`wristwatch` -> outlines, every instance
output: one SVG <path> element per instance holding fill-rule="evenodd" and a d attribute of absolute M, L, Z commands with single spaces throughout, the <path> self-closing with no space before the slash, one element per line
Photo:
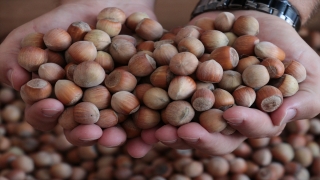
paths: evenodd
<path fill-rule="evenodd" d="M 275 15 L 283 19 L 291 25 L 297 30 L 299 30 L 301 23 L 299 14 L 297 10 L 286 0 L 200 0 L 196 7 L 192 13 L 192 18 L 204 12 L 219 10 L 223 11 L 226 10 L 255 10 L 263 12 L 270 14 Z"/>

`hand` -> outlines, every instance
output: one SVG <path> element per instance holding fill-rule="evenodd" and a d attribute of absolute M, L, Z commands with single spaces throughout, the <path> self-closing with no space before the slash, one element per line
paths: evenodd
<path fill-rule="evenodd" d="M 151 19 L 156 19 L 156 18 L 153 12 L 153 5 L 154 1 L 144 0 L 133 1 L 99 0 L 92 1 L 80 0 L 64 0 L 60 6 L 49 12 L 19 27 L 11 32 L 6 38 L 0 46 L 0 81 L 13 87 L 15 90 L 19 91 L 22 85 L 31 79 L 31 74 L 19 66 L 17 62 L 17 57 L 20 47 L 20 42 L 28 33 L 37 32 L 45 33 L 54 28 L 60 28 L 67 29 L 70 24 L 77 21 L 83 21 L 95 26 L 97 14 L 105 7 L 117 7 L 123 10 L 128 15 L 134 12 L 138 11 L 147 13 Z M 65 131 L 65 134 L 68 140 L 75 145 L 90 145 L 98 142 L 108 147 L 117 146 L 125 142 L 126 136 L 122 128 L 118 127 L 113 127 L 102 131 L 101 128 L 95 125 L 82 125 L 70 131 Z M 63 111 L 64 107 L 62 103 L 55 99 L 48 98 L 35 103 L 26 105 L 25 114 L 25 120 L 31 124 L 35 128 L 42 131 L 51 131 L 57 124 L 57 119 Z M 140 151 L 133 151 L 132 155 L 135 156 L 144 150 L 143 142 L 137 139 L 130 143 L 143 146 Z M 150 149 L 149 145 L 145 147 Z"/>
<path fill-rule="evenodd" d="M 236 18 L 242 15 L 249 15 L 254 17 L 260 22 L 260 31 L 257 37 L 262 41 L 268 41 L 275 44 L 286 52 L 286 59 L 293 59 L 297 60 L 303 64 L 307 70 L 307 78 L 304 82 L 300 83 L 300 90 L 293 96 L 285 99 L 281 107 L 273 113 L 267 114 L 255 109 L 237 106 L 231 108 L 225 111 L 223 115 L 231 127 L 235 128 L 238 132 L 228 136 L 217 133 L 210 133 L 197 123 L 190 123 L 177 128 L 170 125 L 166 125 L 154 131 L 155 137 L 165 144 L 173 148 L 180 149 L 192 148 L 197 149 L 204 153 L 211 155 L 218 155 L 230 153 L 242 143 L 247 138 L 255 138 L 270 137 L 279 135 L 289 121 L 315 117 L 320 111 L 319 95 L 320 83 L 317 82 L 320 77 L 320 58 L 287 22 L 277 17 L 256 11 L 234 11 Z M 215 18 L 219 12 L 207 12 L 196 17 L 189 23 L 191 24 L 199 18 L 206 17 Z"/>

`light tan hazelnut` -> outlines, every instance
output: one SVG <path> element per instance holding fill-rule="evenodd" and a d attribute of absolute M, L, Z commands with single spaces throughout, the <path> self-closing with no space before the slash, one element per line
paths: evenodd
<path fill-rule="evenodd" d="M 136 34 L 145 40 L 150 40 L 154 41 L 160 39 L 163 33 L 163 29 L 162 25 L 158 22 L 152 19 L 148 18 L 143 18 L 137 25 L 135 31 Z"/>
<path fill-rule="evenodd" d="M 144 104 L 149 108 L 156 110 L 159 110 L 164 108 L 170 103 L 170 99 L 168 93 L 168 92 L 163 89 L 156 87 L 151 87 L 145 92 L 142 99 Z"/>
<path fill-rule="evenodd" d="M 217 83 L 221 81 L 223 74 L 223 69 L 221 65 L 216 61 L 211 59 L 212 60 L 205 61 L 201 63 L 200 62 L 196 71 L 196 78 L 199 80 L 204 82 Z"/>
<path fill-rule="evenodd" d="M 105 32 L 111 37 L 113 37 L 119 35 L 121 31 L 122 27 L 122 26 L 121 22 L 116 21 L 109 19 L 99 19 L 96 24 L 96 29 L 101 30 Z"/>
<path fill-rule="evenodd" d="M 168 123 L 174 126 L 180 126 L 184 124 L 189 123 L 193 118 L 195 114 L 195 112 L 191 105 L 188 101 L 176 100 L 178 101 L 173 101 L 169 103 L 165 109 L 161 112 L 161 117 L 163 121 Z"/>
<path fill-rule="evenodd" d="M 86 61 L 77 65 L 74 70 L 73 76 L 73 80 L 78 86 L 83 87 L 89 88 L 90 87 L 96 86 L 100 84 L 104 81 L 105 77 L 105 72 L 103 68 L 97 62 L 93 61 Z"/>
<path fill-rule="evenodd" d="M 124 24 L 126 19 L 126 15 L 124 11 L 119 8 L 115 7 L 108 7 L 103 9 L 98 13 L 97 18 L 98 20 L 103 19 L 107 19 L 117 22 L 121 22 L 119 23 Z"/>
<path fill-rule="evenodd" d="M 52 63 L 44 63 L 39 67 L 38 72 L 40 78 L 46 80 L 52 84 L 54 84 L 57 80 L 62 79 L 64 78 L 66 74 L 64 69 L 60 66 L 58 64 Z"/>
<path fill-rule="evenodd" d="M 307 73 L 305 67 L 299 62 L 295 60 L 287 60 L 283 62 L 285 67 L 285 74 L 288 74 L 294 77 L 298 82 L 298 83 L 302 82 L 306 79 L 307 75 Z"/>
<path fill-rule="evenodd" d="M 227 32 L 231 30 L 235 21 L 235 17 L 234 14 L 233 14 L 229 12 L 222 12 L 218 14 L 214 21 L 214 29 L 224 32 Z"/>
<path fill-rule="evenodd" d="M 208 132 L 212 133 L 215 132 L 219 132 L 226 128 L 227 124 L 227 122 L 223 117 L 223 111 L 218 109 L 209 109 L 209 110 L 202 112 L 201 113 L 199 117 L 199 122 L 201 126 L 205 128 Z"/>
<path fill-rule="evenodd" d="M 227 70 L 223 72 L 223 75 L 221 80 L 218 84 L 218 87 L 228 91 L 232 93 L 236 88 L 242 84 L 242 78 L 240 73 L 236 71 L 231 70 Z"/>
<path fill-rule="evenodd" d="M 181 39 L 178 45 L 178 48 L 179 52 L 189 52 L 193 54 L 198 58 L 202 56 L 205 50 L 204 46 L 201 41 L 197 38 L 193 37 L 188 37 Z"/>
<path fill-rule="evenodd" d="M 127 65 L 130 59 L 137 51 L 135 45 L 131 42 L 127 40 L 121 39 L 117 39 L 115 40 L 113 39 L 110 46 L 109 51 L 115 63 L 118 63 L 122 65 Z"/>
<path fill-rule="evenodd" d="M 262 58 L 262 59 L 270 57 L 273 58 L 280 59 L 278 60 L 283 61 L 285 59 L 286 55 L 284 51 L 274 44 L 270 42 L 265 41 L 261 41 L 263 42 L 260 42 L 255 45 L 255 50 L 254 48 L 255 54 L 258 58 Z"/>
<path fill-rule="evenodd" d="M 111 42 L 110 36 L 105 32 L 101 30 L 97 29 L 94 29 L 90 31 L 84 36 L 84 40 L 87 41 L 93 42 L 93 43 L 97 50 L 105 50 Z"/>
<path fill-rule="evenodd" d="M 155 48 L 155 50 L 153 52 L 153 56 L 156 61 L 158 66 L 167 65 L 169 65 L 170 60 L 174 55 L 178 53 L 178 50 L 174 45 L 166 43 L 167 44 L 163 44 Z"/>
<path fill-rule="evenodd" d="M 129 29 L 134 30 L 135 30 L 138 23 L 145 18 L 149 18 L 149 17 L 146 13 L 142 12 L 135 12 L 131 14 L 126 18 L 125 26 L 126 25 Z"/>
<path fill-rule="evenodd" d="M 171 59 L 169 63 L 169 68 L 171 72 L 172 72 L 176 75 L 189 75 L 193 74 L 196 70 L 199 62 L 196 56 L 190 52 L 182 52 L 175 54 Z"/>
<path fill-rule="evenodd" d="M 208 88 L 199 88 L 201 89 L 197 89 L 193 94 L 191 98 L 191 103 L 193 108 L 197 111 L 204 111 L 208 110 L 213 107 L 214 101 L 215 103 L 215 98 L 213 92 Z"/>
<path fill-rule="evenodd" d="M 66 30 L 59 28 L 54 28 L 45 33 L 43 39 L 43 40 L 47 48 L 54 51 L 62 51 L 68 49 L 68 48 L 72 43 L 72 39 L 70 35 Z"/>
<path fill-rule="evenodd" d="M 239 16 L 235 21 L 233 25 L 232 31 L 237 35 L 239 36 L 244 35 L 254 35 L 254 36 L 258 34 L 259 32 L 259 23 L 257 19 L 255 17 L 251 16 Z"/>
<path fill-rule="evenodd" d="M 226 46 L 228 45 L 229 41 L 229 40 L 226 35 L 222 32 L 217 30 L 207 30 L 202 33 L 199 38 L 200 40 L 203 44 L 205 48 L 206 52 L 210 53 L 215 49 L 219 47 Z"/>
<path fill-rule="evenodd" d="M 244 70 L 242 74 L 242 79 L 245 85 L 246 85 L 255 89 L 256 88 L 260 88 L 268 83 L 270 79 L 269 73 L 266 67 L 262 65 L 258 65 L 251 65 Z"/>
<path fill-rule="evenodd" d="M 227 45 L 232 47 L 234 43 L 238 36 L 237 36 L 232 32 L 225 32 L 224 34 L 226 35 L 229 41 Z"/>
<path fill-rule="evenodd" d="M 299 85 L 297 80 L 292 76 L 288 74 L 284 74 L 284 75 L 277 79 L 275 79 L 271 80 L 270 84 L 273 86 L 277 87 L 281 92 L 283 96 L 283 97 L 287 97 L 292 96 L 296 93 L 297 93 L 299 89 Z"/>

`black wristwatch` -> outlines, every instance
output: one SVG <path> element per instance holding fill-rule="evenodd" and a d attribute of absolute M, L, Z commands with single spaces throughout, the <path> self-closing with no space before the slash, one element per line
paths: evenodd
<path fill-rule="evenodd" d="M 239 10 L 241 9 L 256 10 L 270 14 L 275 15 L 283 19 L 291 25 L 297 30 L 299 30 L 301 24 L 300 17 L 298 11 L 287 1 L 289 0 L 200 0 L 196 7 L 192 13 L 192 18 L 195 16 L 205 12 L 217 10 Z"/>

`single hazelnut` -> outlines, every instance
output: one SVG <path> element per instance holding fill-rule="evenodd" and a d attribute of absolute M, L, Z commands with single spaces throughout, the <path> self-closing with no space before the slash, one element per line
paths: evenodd
<path fill-rule="evenodd" d="M 110 36 L 105 32 L 101 30 L 97 29 L 93 29 L 86 34 L 83 39 L 86 41 L 88 41 L 93 42 L 93 43 L 97 50 L 105 50 L 111 42 Z"/>
<path fill-rule="evenodd" d="M 174 75 L 170 70 L 168 65 L 162 65 L 164 66 L 160 66 L 153 71 L 150 76 L 150 82 L 153 86 L 163 88 L 161 89 L 166 89 L 168 88 L 171 81 L 174 77 Z"/>
<path fill-rule="evenodd" d="M 117 63 L 124 65 L 127 65 L 130 59 L 137 51 L 135 45 L 131 42 L 127 40 L 121 39 L 117 39 L 115 40 L 113 39 L 110 46 L 109 51 L 109 52 L 113 58 L 114 62 Z"/>
<path fill-rule="evenodd" d="M 31 104 L 40 100 L 47 98 L 51 95 L 52 91 L 52 86 L 48 81 L 38 78 L 37 78 L 29 81 L 21 87 L 20 92 L 21 97 L 25 103 L 30 104 Z"/>
<path fill-rule="evenodd" d="M 236 71 L 231 70 L 227 70 L 223 72 L 223 75 L 221 80 L 218 84 L 218 87 L 228 91 L 232 93 L 236 88 L 242 84 L 242 78 L 240 73 Z"/>
<path fill-rule="evenodd" d="M 115 21 L 111 19 L 99 19 L 96 24 L 96 29 L 101 30 L 105 32 L 111 37 L 113 37 L 119 35 L 121 31 L 122 27 L 122 26 L 121 22 Z"/>
<path fill-rule="evenodd" d="M 79 123 L 74 120 L 74 116 L 73 114 L 74 110 L 74 106 L 72 106 L 65 108 L 65 109 L 61 115 L 60 115 L 58 119 L 58 123 L 63 129 L 67 130 L 71 130 L 73 129 L 79 125 Z"/>
<path fill-rule="evenodd" d="M 54 92 L 57 99 L 63 104 L 67 106 L 70 106 L 75 104 L 82 98 L 83 92 L 81 88 L 71 81 L 69 80 L 62 80 L 62 79 L 57 81 L 54 87 Z"/>
<path fill-rule="evenodd" d="M 237 37 L 234 42 L 232 46 L 238 53 L 240 57 L 245 55 L 246 56 L 250 56 L 255 55 L 254 49 L 256 44 L 260 42 L 259 38 L 255 36 L 251 35 L 244 35 Z"/>
<path fill-rule="evenodd" d="M 135 30 L 138 23 L 145 18 L 149 18 L 149 17 L 146 13 L 140 12 L 135 12 L 131 14 L 126 18 L 125 26 L 126 24 L 126 28 L 127 27 L 132 30 Z"/>
<path fill-rule="evenodd" d="M 137 25 L 135 31 L 136 34 L 145 40 L 150 40 L 154 41 L 160 39 L 163 33 L 163 29 L 162 25 L 158 22 L 152 19 L 148 18 L 143 18 Z"/>
<path fill-rule="evenodd" d="M 255 101 L 256 97 L 256 93 L 253 88 L 246 86 L 241 85 L 233 91 L 232 96 L 234 97 L 235 103 L 235 104 L 239 106 L 250 107 Z"/>
<path fill-rule="evenodd" d="M 48 31 L 48 32 L 44 34 L 43 40 L 47 48 L 54 51 L 63 51 L 67 49 L 72 43 L 72 39 L 70 35 L 66 30 L 59 28 L 55 28 Z"/>
<path fill-rule="evenodd" d="M 113 70 L 115 66 L 112 56 L 108 53 L 104 51 L 98 51 L 97 54 L 97 56 L 95 60 L 94 61 L 100 64 L 100 66 L 104 69 L 106 73 L 109 73 L 113 71 L 111 70 Z"/>
<path fill-rule="evenodd" d="M 283 101 L 283 96 L 280 90 L 277 88 L 273 86 L 267 85 L 265 85 L 256 92 L 256 104 L 258 108 L 262 111 L 267 112 L 272 112 L 279 108 L 282 105 Z"/>
<path fill-rule="evenodd" d="M 69 81 L 73 81 L 73 77 L 74 71 L 77 65 L 73 63 L 69 63 L 64 67 L 66 79 L 71 80 Z"/>
<path fill-rule="evenodd" d="M 147 90 L 144 94 L 142 99 L 144 104 L 149 108 L 156 110 L 159 110 L 164 108 L 170 103 L 170 99 L 168 93 L 168 92 L 163 89 L 156 87 L 151 87 L 151 88 Z"/>
<path fill-rule="evenodd" d="M 307 72 L 305 67 L 299 62 L 295 60 L 287 60 L 283 62 L 285 67 L 285 74 L 288 74 L 294 77 L 298 82 L 298 83 L 302 82 L 306 79 L 307 75 Z"/>
<path fill-rule="evenodd" d="M 193 37 L 198 39 L 200 35 L 200 33 L 198 29 L 197 29 L 193 26 L 186 26 L 180 29 L 179 30 L 176 35 L 174 41 L 176 44 L 180 44 L 178 43 L 183 39 L 187 37 Z"/>
<path fill-rule="evenodd" d="M 171 72 L 172 72 L 176 75 L 190 75 L 196 71 L 199 61 L 195 55 L 189 52 L 179 52 L 172 57 L 169 63 L 169 68 Z"/>
<path fill-rule="evenodd" d="M 294 151 L 291 145 L 289 144 L 284 142 L 282 143 L 276 144 L 275 146 L 271 147 L 271 149 L 272 157 L 276 160 L 284 164 L 289 162 L 293 160 L 294 156 Z"/>
<path fill-rule="evenodd" d="M 255 54 L 258 58 L 262 58 L 262 59 L 270 57 L 273 58 L 280 59 L 278 60 L 283 61 L 285 59 L 286 55 L 284 51 L 274 44 L 270 42 L 264 41 L 263 41 L 256 44 L 254 49 L 255 53 Z"/>
<path fill-rule="evenodd" d="M 83 94 L 82 101 L 85 102 L 90 102 L 94 104 L 98 109 L 104 109 L 109 107 L 110 105 L 111 98 L 111 94 L 107 88 L 105 86 L 101 85 L 99 85 L 85 89 Z"/>
<path fill-rule="evenodd" d="M 217 48 L 211 52 L 210 57 L 214 60 L 216 61 L 222 66 L 223 70 L 231 70 L 235 68 L 238 64 L 239 60 L 239 56 L 236 50 L 233 48 L 229 46 L 224 46 Z"/>
<path fill-rule="evenodd" d="M 127 119 L 121 123 L 121 126 L 124 130 L 126 132 L 127 138 L 132 138 L 140 136 L 141 132 L 141 129 L 136 126 L 131 118 L 129 118 Z"/>
<path fill-rule="evenodd" d="M 141 105 L 143 101 L 143 97 L 146 91 L 153 87 L 154 86 L 148 83 L 139 83 L 141 84 L 136 84 L 138 85 L 134 88 L 133 93 L 137 98 L 139 101 Z"/>
<path fill-rule="evenodd" d="M 140 43 L 136 46 L 138 52 L 139 51 L 148 51 L 153 52 L 155 48 L 155 42 L 150 40 L 151 41 L 144 41 Z"/>
<path fill-rule="evenodd" d="M 138 77 L 142 77 L 150 75 L 156 68 L 156 62 L 152 57 L 147 54 L 143 53 L 139 54 L 136 54 L 131 57 L 128 63 L 129 72 Z"/>
<path fill-rule="evenodd" d="M 227 46 L 231 46 L 232 47 L 234 43 L 238 36 L 237 36 L 232 32 L 225 32 L 224 34 L 226 35 L 229 41 L 227 45 Z"/>
<path fill-rule="evenodd" d="M 196 87 L 197 91 L 199 89 L 205 88 L 208 89 L 212 91 L 216 88 L 215 87 L 213 83 L 207 82 L 196 81 Z"/>
<path fill-rule="evenodd" d="M 192 120 L 195 115 L 195 112 L 191 105 L 188 101 L 178 100 L 177 101 L 173 101 L 169 103 L 165 109 L 161 112 L 161 117 L 163 121 L 168 123 L 172 125 L 173 126 L 180 126 L 184 124 L 188 123 Z"/>
<path fill-rule="evenodd" d="M 60 66 L 58 64 L 52 63 L 44 63 L 39 67 L 38 72 L 40 78 L 46 80 L 52 84 L 54 84 L 57 80 L 62 79 L 64 78 L 66 74 L 64 69 Z"/>
<path fill-rule="evenodd" d="M 138 110 L 140 106 L 139 100 L 131 93 L 127 91 L 119 91 L 115 93 L 114 93 L 111 98 L 111 105 L 112 109 L 119 113 L 126 115 L 132 114 Z"/>
<path fill-rule="evenodd" d="M 170 83 L 167 91 L 170 98 L 174 100 L 181 100 L 186 99 L 192 96 L 192 95 L 196 89 L 196 84 L 194 80 L 189 76 L 177 76 L 173 78 Z"/>
<path fill-rule="evenodd" d="M 115 7 L 108 7 L 106 8 L 105 8 L 100 11 L 97 16 L 97 20 L 103 19 L 107 19 L 117 22 L 121 22 L 119 23 L 124 24 L 126 20 L 127 17 L 126 16 L 125 12 L 119 8 Z"/>
<path fill-rule="evenodd" d="M 260 64 L 260 62 L 257 57 L 253 56 L 247 56 L 249 57 L 242 58 L 240 59 L 238 64 L 235 68 L 234 70 L 235 70 L 242 74 L 245 69 L 251 65 L 256 64 Z"/>
<path fill-rule="evenodd" d="M 25 69 L 30 72 L 32 72 L 37 71 L 40 66 L 41 65 L 47 62 L 48 60 L 47 52 L 41 48 L 29 46 L 30 47 L 25 47 L 20 49 L 17 59 L 18 59 L 18 64 Z"/>
<path fill-rule="evenodd" d="M 275 79 L 271 80 L 270 84 L 273 86 L 277 87 L 281 92 L 282 93 L 283 97 L 287 97 L 292 96 L 299 90 L 299 85 L 297 80 L 292 76 L 288 74 L 284 74 L 284 75 L 277 79 Z"/>
<path fill-rule="evenodd" d="M 118 116 L 116 112 L 114 110 L 110 109 L 103 109 L 101 110 L 100 111 L 100 116 L 97 122 L 96 123 L 99 127 L 104 128 L 112 127 L 118 124 Z"/>
<path fill-rule="evenodd" d="M 191 103 L 193 108 L 197 111 L 204 111 L 208 110 L 212 108 L 215 101 L 215 98 L 213 92 L 208 88 L 199 88 L 201 89 L 197 89 L 193 94 L 191 98 Z"/>
<path fill-rule="evenodd" d="M 155 60 L 156 61 L 158 66 L 167 65 L 169 65 L 169 63 L 171 59 L 174 55 L 178 53 L 178 50 L 174 45 L 166 43 L 167 44 L 163 44 L 155 48 L 155 50 L 153 52 L 153 56 Z"/>
<path fill-rule="evenodd" d="M 133 91 L 137 84 L 137 80 L 135 76 L 131 73 L 125 70 L 119 69 L 115 69 L 105 78 L 104 83 L 108 90 L 112 93 L 114 93 L 120 91 Z"/>
<path fill-rule="evenodd" d="M 234 14 L 233 14 L 229 12 L 222 12 L 218 14 L 214 21 L 214 29 L 224 32 L 227 32 L 231 30 L 235 21 L 235 17 Z"/>
<path fill-rule="evenodd" d="M 53 63 L 57 64 L 62 67 L 65 67 L 66 65 L 67 64 L 65 59 L 64 58 L 63 54 L 61 52 L 57 52 L 47 49 L 46 50 L 48 58 L 47 62 L 49 63 Z"/>
<path fill-rule="evenodd" d="M 235 21 L 233 25 L 232 31 L 237 35 L 239 36 L 244 35 L 252 35 L 254 36 L 258 34 L 259 32 L 259 23 L 257 19 L 251 16 L 239 16 Z"/>
<path fill-rule="evenodd" d="M 244 70 L 242 74 L 242 79 L 245 85 L 246 85 L 255 89 L 256 88 L 260 88 L 268 83 L 270 79 L 269 73 L 266 67 L 262 65 L 256 64 L 258 65 L 253 64 L 255 65 L 251 65 Z"/>
<path fill-rule="evenodd" d="M 215 49 L 219 47 L 226 46 L 228 45 L 229 41 L 229 40 L 226 35 L 222 32 L 217 30 L 206 30 L 201 34 L 199 38 L 200 40 L 203 44 L 205 48 L 206 52 L 211 52 Z"/>
<path fill-rule="evenodd" d="M 78 86 L 83 87 L 89 88 L 90 87 L 96 86 L 100 84 L 104 81 L 105 77 L 105 72 L 103 68 L 97 62 L 93 61 L 86 61 L 77 65 L 74 70 L 73 76 L 73 80 Z"/>
<path fill-rule="evenodd" d="M 196 78 L 200 81 L 204 82 L 217 83 L 221 81 L 223 74 L 223 69 L 221 65 L 216 61 L 211 59 L 212 60 L 208 60 L 201 63 L 200 62 L 196 71 Z"/>
<path fill-rule="evenodd" d="M 189 52 L 193 54 L 198 58 L 202 56 L 205 50 L 204 46 L 201 41 L 197 38 L 193 37 L 187 37 L 182 39 L 181 39 L 179 43 L 177 49 L 178 47 L 179 52 Z"/>
<path fill-rule="evenodd" d="M 44 44 L 43 38 L 44 34 L 43 33 L 33 32 L 35 33 L 31 33 L 27 35 L 22 39 L 20 44 L 21 48 L 30 46 L 37 47 L 42 48 L 40 49 L 45 49 L 46 47 L 45 42 Z"/>
<path fill-rule="evenodd" d="M 72 62 L 76 64 L 80 64 L 81 62 L 90 61 L 94 61 L 97 55 L 97 50 L 93 43 L 88 41 L 77 41 L 70 46 L 67 51 L 72 60 Z"/>
<path fill-rule="evenodd" d="M 91 31 L 91 28 L 89 24 L 83 21 L 76 21 L 69 25 L 67 31 L 70 35 L 72 40 L 72 42 L 81 41 L 82 41 L 87 32 Z"/>
<path fill-rule="evenodd" d="M 213 18 L 203 17 L 198 19 L 194 22 L 194 25 L 202 29 L 203 30 L 213 30 L 214 28 L 214 20 Z"/>
<path fill-rule="evenodd" d="M 132 118 L 134 123 L 138 128 L 143 129 L 149 129 L 154 127 L 157 125 L 158 125 L 161 120 L 160 116 L 160 112 L 156 110 L 154 110 L 145 106 L 141 106 L 139 109 L 139 110 L 132 114 Z"/>
<path fill-rule="evenodd" d="M 234 98 L 231 93 L 225 90 L 220 88 L 217 88 L 213 90 L 213 93 L 215 97 L 215 101 L 213 107 L 214 108 L 219 109 L 223 111 L 224 111 L 234 106 L 235 105 L 235 101 Z"/>

